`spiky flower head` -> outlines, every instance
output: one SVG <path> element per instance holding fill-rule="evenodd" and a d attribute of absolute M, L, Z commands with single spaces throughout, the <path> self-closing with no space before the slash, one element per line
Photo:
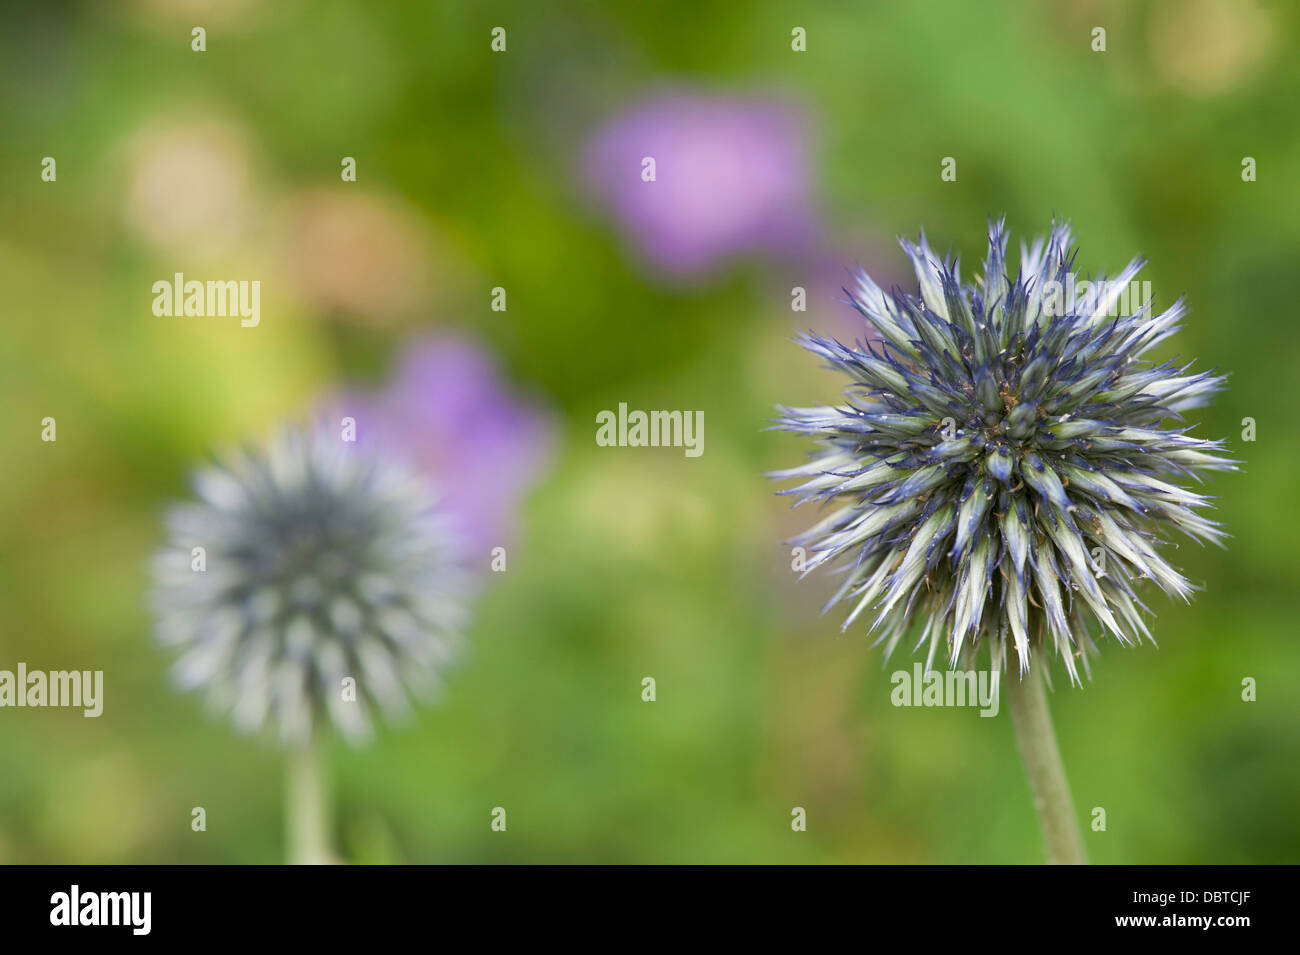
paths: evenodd
<path fill-rule="evenodd" d="M 935 257 L 922 233 L 919 246 L 901 241 L 919 279 L 919 295 L 883 291 L 863 272 L 847 296 L 868 323 L 867 334 L 852 346 L 809 333 L 800 344 L 852 379 L 840 407 L 781 408 L 777 427 L 815 437 L 820 448 L 808 464 L 773 475 L 803 482 L 783 493 L 826 503 L 831 512 L 795 541 L 808 551 L 807 569 L 838 565 L 846 577 L 831 601 L 852 604 L 845 629 L 866 611 L 888 654 L 910 630 L 928 647 L 927 668 L 942 642 L 953 667 L 988 643 L 994 666 L 1004 666 L 1011 646 L 1024 673 L 1035 650 L 1051 642 L 1074 682 L 1093 649 L 1090 628 L 1102 627 L 1124 645 L 1152 637 L 1140 615 L 1139 580 L 1144 579 L 1186 600 L 1194 587 L 1157 552 L 1173 532 L 1218 543 L 1225 534 L 1198 511 L 1209 499 L 1185 486 L 1202 471 L 1231 469 L 1235 463 L 1217 455 L 1223 442 L 1197 439 L 1179 424 L 1182 411 L 1205 403 L 1224 379 L 1172 362 L 1153 364 L 1142 356 L 1179 329 L 1183 301 L 1156 315 L 1149 301 L 1129 310 L 1121 307 L 1143 262 L 1136 259 L 1113 280 L 1078 281 L 1069 226 L 1053 224 L 1049 236 L 1021 249 L 1017 274 L 1009 277 L 1004 224 L 990 223 L 987 258 L 973 284 L 962 284 L 956 259 Z"/>
<path fill-rule="evenodd" d="M 224 464 L 203 468 L 193 479 L 199 501 L 176 505 L 167 516 L 168 543 L 155 559 L 153 600 L 159 641 L 180 651 L 172 673 L 184 689 L 203 689 L 216 710 L 229 712 L 238 728 L 250 731 L 273 725 L 284 744 L 304 743 L 330 719 L 350 739 L 368 734 L 372 707 L 395 719 L 408 712 L 408 695 L 425 696 L 438 687 L 440 673 L 453 658 L 464 621 L 464 575 L 432 493 L 412 472 L 359 450 L 323 426 L 282 429 L 265 448 L 237 453 Z"/>

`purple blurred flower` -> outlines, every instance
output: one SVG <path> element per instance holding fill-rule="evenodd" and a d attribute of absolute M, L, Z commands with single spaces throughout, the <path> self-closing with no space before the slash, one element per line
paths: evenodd
<path fill-rule="evenodd" d="M 585 183 L 653 266 L 675 277 L 693 277 L 708 271 L 725 258 L 755 252 L 802 253 L 816 242 L 817 228 L 809 197 L 808 160 L 803 123 L 788 105 L 769 100 L 752 100 L 681 92 L 664 94 L 612 119 L 592 137 L 582 162 Z M 642 181 L 643 158 L 655 159 L 655 182 Z"/>
<path fill-rule="evenodd" d="M 786 270 L 772 270 L 773 296 L 788 297 L 794 285 L 805 288 L 805 311 L 792 311 L 793 323 L 799 330 L 810 330 L 841 342 L 852 343 L 858 339 L 877 340 L 879 333 L 854 310 L 845 306 L 851 304 L 847 294 L 856 294 L 860 274 L 864 271 L 877 278 L 883 288 L 891 288 L 905 281 L 904 273 L 897 269 L 886 254 L 887 247 L 871 233 L 860 233 L 831 243 Z"/>
<path fill-rule="evenodd" d="M 348 396 L 330 403 L 340 414 L 356 418 L 358 447 L 400 457 L 427 475 L 440 497 L 451 526 L 464 543 L 474 564 L 493 547 L 505 544 L 514 536 L 515 511 L 524 494 L 548 464 L 553 446 L 553 421 L 542 407 L 510 391 L 493 359 L 480 346 L 459 337 L 422 338 L 406 350 L 392 382 L 378 394 Z"/>

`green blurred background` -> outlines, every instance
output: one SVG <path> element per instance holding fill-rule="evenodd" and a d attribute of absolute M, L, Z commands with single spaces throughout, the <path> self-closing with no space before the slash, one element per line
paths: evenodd
<path fill-rule="evenodd" d="M 1226 551 L 1182 545 L 1174 561 L 1206 590 L 1188 607 L 1151 595 L 1159 648 L 1105 645 L 1090 684 L 1053 694 L 1058 733 L 1080 814 L 1104 806 L 1108 831 L 1085 834 L 1095 863 L 1300 863 L 1300 643 L 1295 630 L 1298 412 L 1294 273 L 1300 255 L 1297 9 L 1281 1 L 752 3 L 716 2 L 135 2 L 7 5 L 0 29 L 0 289 L 4 297 L 0 361 L 0 667 L 104 669 L 105 715 L 92 721 L 75 710 L 0 710 L 0 862 L 276 862 L 283 858 L 281 759 L 173 691 L 142 598 L 162 504 L 186 493 L 186 473 L 216 446 L 265 430 L 340 384 L 381 384 L 402 344 L 426 329 L 463 329 L 494 349 L 515 386 L 551 404 L 561 429 L 555 462 L 527 500 L 507 573 L 494 576 L 478 604 L 469 654 L 441 701 L 363 749 L 331 748 L 340 851 L 353 862 L 1032 862 L 1041 858 L 1037 826 L 1006 716 L 891 707 L 887 671 L 863 634 L 817 612 L 833 581 L 795 578 L 783 544 L 814 512 L 790 512 L 762 473 L 803 461 L 804 441 L 763 431 L 774 404 L 833 401 L 840 385 L 788 339 L 810 323 L 835 332 L 836 295 L 800 264 L 740 255 L 688 283 L 652 270 L 583 192 L 578 158 L 593 129 L 666 86 L 713 95 L 779 97 L 806 121 L 819 226 L 832 269 L 863 263 L 887 281 L 902 281 L 904 260 L 891 238 L 925 227 L 934 245 L 980 260 L 987 214 L 1007 213 L 1014 244 L 1058 215 L 1074 221 L 1084 270 L 1114 270 L 1143 253 L 1159 306 L 1188 295 L 1187 327 L 1164 351 L 1232 372 L 1227 393 L 1192 420 L 1247 464 L 1209 487 L 1233 536 Z M 262 326 L 154 318 L 149 286 L 174 272 L 263 278 Z M 596 447 L 594 414 L 618 405 L 705 411 L 705 453 Z M 199 165 L 209 191 L 169 193 L 168 174 Z M 359 232 L 335 247 L 314 234 L 317 214 Z M 794 284 L 818 290 L 806 316 L 789 308 Z M 358 157 L 359 182 L 340 183 L 340 157 Z M 41 182 L 41 157 L 57 157 L 58 182 Z M 508 809 L 508 832 L 489 830 L 492 807 Z M 39 440 L 44 416 L 57 417 L 58 442 Z M 189 49 L 194 25 L 207 28 L 207 53 Z M 508 311 L 489 309 L 492 287 L 508 289 Z M 190 831 L 192 806 L 206 807 L 207 832 Z M 793 806 L 807 808 L 808 832 L 791 832 Z M 488 48 L 496 25 L 508 29 L 507 53 Z M 957 182 L 939 180 L 943 156 L 957 159 Z M 642 677 L 656 677 L 658 701 L 641 702 Z M 1242 678 L 1258 681 L 1258 702 L 1241 702 Z M 807 52 L 791 51 L 792 27 L 807 29 Z M 1242 182 L 1245 156 L 1257 159 L 1258 182 Z M 1258 421 L 1258 441 L 1241 441 L 1244 417 Z M 1107 29 L 1106 52 L 1090 49 L 1095 26 Z"/>

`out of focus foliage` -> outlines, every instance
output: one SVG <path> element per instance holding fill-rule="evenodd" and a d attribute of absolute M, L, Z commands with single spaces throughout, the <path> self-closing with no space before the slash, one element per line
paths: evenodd
<path fill-rule="evenodd" d="M 1013 862 L 1038 859 L 1038 832 L 1006 717 L 891 707 L 887 673 L 864 633 L 817 613 L 834 581 L 796 578 L 782 542 L 802 525 L 761 474 L 802 460 L 803 441 L 763 431 L 775 402 L 833 401 L 837 385 L 788 339 L 803 327 L 852 336 L 851 312 L 834 301 L 842 269 L 862 263 L 883 281 L 906 274 L 892 236 L 925 227 L 932 243 L 979 261 L 987 215 L 1005 213 L 1015 236 L 1044 230 L 1053 214 L 1074 220 L 1083 269 L 1113 271 L 1143 253 L 1158 305 L 1188 295 L 1187 325 L 1167 351 L 1231 372 L 1227 394 L 1192 420 L 1201 435 L 1226 438 L 1246 469 L 1208 485 L 1233 536 L 1225 551 L 1182 544 L 1174 561 L 1205 589 L 1189 607 L 1150 594 L 1159 649 L 1106 647 L 1089 685 L 1054 693 L 1057 726 L 1080 813 L 1104 807 L 1108 829 L 1086 835 L 1094 862 L 1300 862 L 1300 643 L 1295 633 L 1299 344 L 1291 292 L 1300 246 L 1297 20 L 1292 5 L 1248 0 L 886 3 L 576 2 L 134 2 L 9 5 L 0 28 L 0 448 L 0 667 L 104 669 L 105 715 L 92 721 L 74 710 L 0 710 L 0 862 L 272 862 L 282 858 L 281 771 L 276 752 L 239 737 L 172 690 L 141 599 L 162 503 L 183 494 L 188 470 L 211 451 L 304 413 L 323 392 L 384 382 L 409 339 L 433 328 L 470 336 L 494 350 L 514 385 L 551 403 L 561 436 L 551 472 L 525 503 L 507 562 L 479 598 L 469 653 L 440 702 L 364 749 L 332 751 L 341 847 L 350 861 Z M 588 143 L 615 118 L 664 96 L 782 104 L 806 152 L 810 235 L 738 252 L 688 276 L 660 271 L 590 183 Z M 595 413 L 624 401 L 634 408 L 703 409 L 705 453 L 595 446 Z M 262 280 L 262 322 L 153 316 L 150 286 L 173 275 Z M 808 313 L 790 311 L 794 285 L 809 288 Z M 489 830 L 492 807 L 508 809 L 508 832 Z M 340 181 L 342 157 L 356 157 L 358 182 Z M 190 831 L 193 806 L 207 808 L 207 832 Z M 794 806 L 807 808 L 808 832 L 790 831 Z M 43 417 L 57 419 L 57 443 L 39 440 Z M 192 27 L 205 26 L 207 52 L 191 51 Z M 643 677 L 657 680 L 657 702 L 641 702 Z M 957 181 L 940 181 L 942 158 L 956 159 Z M 506 27 L 506 52 L 490 50 L 494 26 Z M 1245 677 L 1258 681 L 1258 701 L 1241 701 Z M 40 179 L 45 156 L 57 159 L 57 181 Z M 1257 160 L 1257 182 L 1242 181 L 1243 158 Z M 793 28 L 805 28 L 807 51 L 791 51 Z M 1257 422 L 1257 441 L 1241 441 L 1245 417 Z"/>

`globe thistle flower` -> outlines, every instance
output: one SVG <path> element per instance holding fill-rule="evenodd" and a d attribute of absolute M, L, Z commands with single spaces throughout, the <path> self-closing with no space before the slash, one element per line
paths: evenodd
<path fill-rule="evenodd" d="M 424 696 L 437 688 L 441 672 L 452 661 L 465 617 L 462 574 L 453 541 L 430 491 L 410 472 L 379 457 L 366 454 L 320 427 L 281 430 L 265 449 L 241 452 L 224 465 L 204 468 L 193 479 L 199 501 L 176 505 L 167 516 L 168 543 L 154 561 L 154 603 L 159 641 L 180 652 L 172 673 L 184 689 L 200 689 L 244 731 L 273 726 L 284 744 L 299 748 L 332 721 L 351 740 L 367 735 L 371 708 L 397 719 L 407 711 L 409 695 Z M 355 679 L 355 699 L 345 697 L 345 679 Z"/>
<path fill-rule="evenodd" d="M 850 604 L 845 629 L 866 612 L 888 655 L 912 627 L 931 667 L 941 643 L 952 666 L 988 644 L 995 668 L 1002 668 L 1012 647 L 1023 675 L 1038 648 L 1051 644 L 1075 683 L 1094 646 L 1089 632 L 1098 627 L 1126 646 L 1151 636 L 1141 615 L 1140 580 L 1187 600 L 1194 588 L 1158 551 L 1174 531 L 1196 540 L 1220 542 L 1225 532 L 1200 512 L 1211 499 L 1188 488 L 1186 479 L 1235 465 L 1217 454 L 1223 443 L 1194 437 L 1180 423 L 1182 411 L 1204 404 L 1225 379 L 1173 361 L 1155 365 L 1142 357 L 1179 329 L 1183 300 L 1157 315 L 1148 302 L 1121 316 L 1115 305 L 1144 262 L 1135 259 L 1114 281 L 1076 282 L 1070 227 L 1054 223 L 1048 237 L 1023 246 L 1015 278 L 1008 274 L 1004 223 L 990 223 L 987 256 L 974 283 L 962 283 L 955 258 L 937 259 L 922 234 L 919 245 L 901 241 L 919 280 L 919 294 L 885 293 L 863 272 L 847 295 L 871 333 L 851 346 L 812 333 L 800 343 L 851 379 L 842 405 L 781 409 L 777 427 L 816 438 L 820 449 L 807 464 L 773 475 L 802 482 L 784 493 L 828 504 L 831 512 L 795 541 L 808 549 L 807 570 L 838 565 L 845 578 L 829 604 Z M 1059 292 L 1079 288 L 1077 301 Z"/>

